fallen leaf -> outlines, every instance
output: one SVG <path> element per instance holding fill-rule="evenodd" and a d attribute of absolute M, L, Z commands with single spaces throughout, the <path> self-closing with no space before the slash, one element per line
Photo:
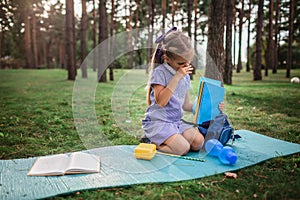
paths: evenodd
<path fill-rule="evenodd" d="M 243 107 L 238 107 L 236 110 L 238 111 L 243 110 Z"/>
<path fill-rule="evenodd" d="M 237 174 L 236 173 L 228 172 L 223 173 L 225 174 L 226 178 L 232 178 L 236 179 L 237 178 Z"/>

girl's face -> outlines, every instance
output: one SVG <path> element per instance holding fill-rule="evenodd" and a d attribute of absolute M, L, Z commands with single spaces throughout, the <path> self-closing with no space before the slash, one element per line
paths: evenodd
<path fill-rule="evenodd" d="M 165 58 L 165 60 L 173 69 L 177 71 L 179 68 L 188 67 L 186 66 L 190 65 L 190 61 L 179 56 L 176 56 L 176 58 L 172 58 L 174 59 L 168 57 L 167 55 Z"/>

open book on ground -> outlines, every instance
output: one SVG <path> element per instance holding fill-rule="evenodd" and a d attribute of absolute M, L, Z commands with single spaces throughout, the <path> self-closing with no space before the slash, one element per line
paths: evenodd
<path fill-rule="evenodd" d="M 95 173 L 100 172 L 100 160 L 99 156 L 87 153 L 79 152 L 73 152 L 75 153 L 53 155 L 41 157 L 37 158 L 30 170 L 27 174 L 29 176 L 50 176 L 70 174 L 89 173 Z"/>
<path fill-rule="evenodd" d="M 200 82 L 198 92 L 197 101 L 195 110 L 194 123 L 197 124 L 202 124 L 202 123 L 207 121 L 212 120 L 220 113 L 218 106 L 224 99 L 225 92 L 225 88 L 221 86 L 221 82 L 220 81 L 202 77 L 200 77 Z"/>

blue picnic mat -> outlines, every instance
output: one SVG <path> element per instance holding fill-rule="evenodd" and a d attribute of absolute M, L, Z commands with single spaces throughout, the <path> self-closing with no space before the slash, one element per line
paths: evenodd
<path fill-rule="evenodd" d="M 170 182 L 194 179 L 230 171 L 238 170 L 261 162 L 271 158 L 288 155 L 300 152 L 300 145 L 276 139 L 246 130 L 234 131 L 242 137 L 235 142 L 233 146 L 237 153 L 238 157 L 237 163 L 233 166 L 221 164 L 217 158 L 206 155 L 204 152 L 190 152 L 187 156 L 204 158 L 205 162 L 194 161 L 175 158 L 158 154 L 150 161 L 135 159 L 133 153 L 135 145 L 110 146 L 88 150 L 88 151 L 101 157 L 101 172 L 94 174 L 83 174 L 47 177 L 40 177 L 26 176 L 27 173 L 36 159 L 36 158 L 5 160 L 0 160 L 0 199 L 37 199 L 55 196 L 61 194 L 65 194 L 77 191 L 90 189 L 114 187 L 120 187 L 134 184 Z"/>

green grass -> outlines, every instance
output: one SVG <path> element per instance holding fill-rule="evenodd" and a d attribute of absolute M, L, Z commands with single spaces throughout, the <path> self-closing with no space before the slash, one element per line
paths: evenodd
<path fill-rule="evenodd" d="M 72 100 L 74 82 L 66 80 L 67 72 L 62 70 L 1 70 L 0 75 L 0 158 L 5 159 L 23 158 L 82 150 L 86 148 L 84 139 L 79 136 L 73 121 Z M 126 187 L 83 191 L 65 196 L 54 197 L 54 199 L 203 199 L 298 199 L 300 195 L 300 161 L 299 154 L 272 159 L 254 166 L 237 171 L 238 179 L 227 179 L 222 174 L 194 180 L 171 183 L 134 185 Z M 291 84 L 285 77 L 285 71 L 279 71 L 278 74 L 271 74 L 267 77 L 263 77 L 262 81 L 252 82 L 252 73 L 243 72 L 238 74 L 234 73 L 233 86 L 226 86 L 225 112 L 229 115 L 231 122 L 236 129 L 246 129 L 291 142 L 300 143 L 300 84 Z M 127 71 L 115 70 L 116 81 L 99 84 L 95 93 L 95 104 L 97 120 L 102 134 L 114 145 L 123 144 L 138 144 L 138 137 L 141 133 L 140 125 L 146 106 L 144 89 L 147 79 L 143 71 L 133 71 L 133 77 L 138 77 L 145 80 L 131 88 L 129 101 L 124 103 L 128 108 L 126 115 L 128 119 L 122 123 L 115 121 L 111 106 L 111 94 L 121 94 L 115 89 L 116 85 L 123 85 L 118 81 Z M 194 91 L 196 91 L 199 75 L 198 73 L 192 82 Z M 293 76 L 300 76 L 300 70 L 295 70 L 291 72 Z M 131 86 L 128 80 L 128 88 Z"/>

